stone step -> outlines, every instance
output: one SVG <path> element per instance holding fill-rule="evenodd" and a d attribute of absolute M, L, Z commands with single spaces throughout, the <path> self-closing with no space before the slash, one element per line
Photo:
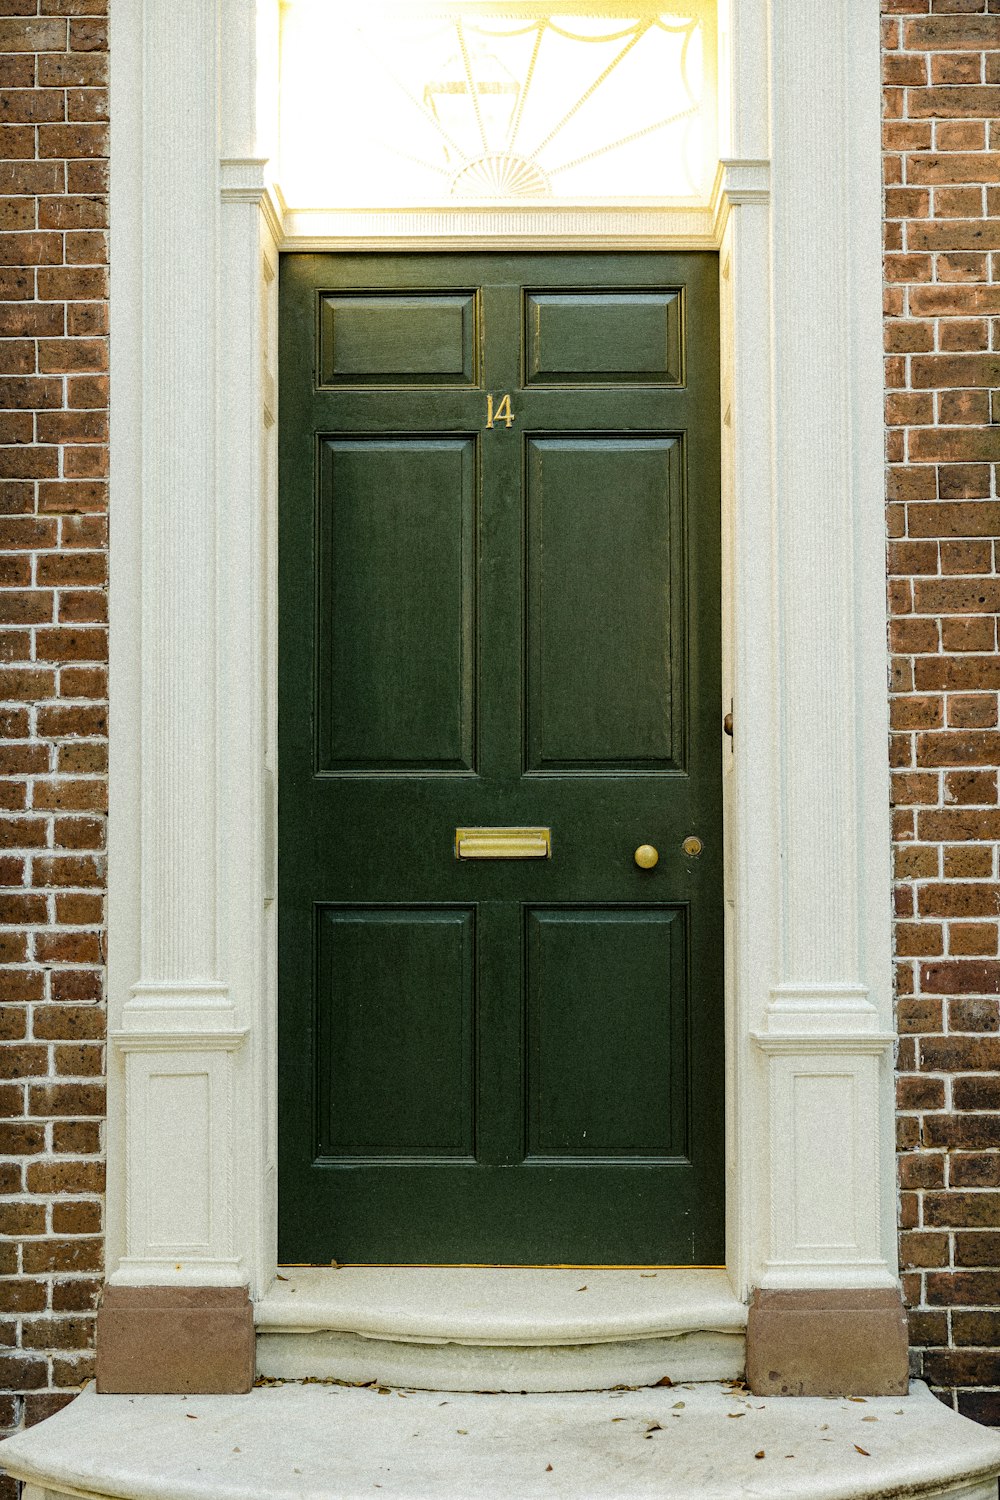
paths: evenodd
<path fill-rule="evenodd" d="M 438 1267 L 345 1269 L 285 1268 L 256 1308 L 258 1373 L 281 1379 L 317 1378 L 435 1390 L 555 1392 L 656 1384 L 665 1377 L 673 1381 L 737 1379 L 744 1369 L 746 1311 L 723 1269 Z"/>
<path fill-rule="evenodd" d="M 859 1399 L 755 1398 L 738 1386 L 703 1384 L 595 1394 L 488 1395 L 411 1392 L 291 1383 L 256 1388 L 246 1397 L 98 1396 L 90 1389 L 57 1416 L 0 1444 L 0 1464 L 29 1484 L 24 1500 L 301 1500 L 670 1500 L 938 1500 L 996 1500 L 1000 1435 L 957 1416 L 916 1384 L 908 1397 Z"/>

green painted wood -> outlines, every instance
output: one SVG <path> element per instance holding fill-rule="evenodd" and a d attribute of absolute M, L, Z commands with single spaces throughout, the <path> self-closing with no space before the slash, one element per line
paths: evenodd
<path fill-rule="evenodd" d="M 717 260 L 710 255 L 287 256 L 282 263 L 279 605 L 280 1256 L 289 1261 L 716 1263 L 723 1258 L 723 1067 Z M 459 862 L 453 853 L 456 826 L 550 826 L 551 860 Z M 514 425 L 486 428 L 487 395 L 510 395 Z M 639 871 L 632 851 L 646 841 L 661 850 L 656 869 Z M 704 840 L 700 859 L 681 852 L 690 833 Z M 336 351 L 341 308 L 354 323 Z"/>
<path fill-rule="evenodd" d="M 471 293 L 401 295 L 386 293 L 334 295 L 323 298 L 320 319 L 320 381 L 321 385 L 356 384 L 367 385 L 473 383 L 475 375 L 476 297 Z"/>
<path fill-rule="evenodd" d="M 475 977 L 473 912 L 472 908 L 320 908 L 317 912 L 317 1155 L 343 1159 L 434 1155 L 473 1158 Z M 414 993 L 422 998 L 419 1007 L 412 1004 Z"/>
<path fill-rule="evenodd" d="M 375 769 L 472 769 L 474 752 L 476 485 L 476 444 L 471 437 L 374 437 L 346 439 L 323 437 L 319 452 L 317 707 L 320 771 Z"/>
<path fill-rule="evenodd" d="M 682 380 L 683 357 L 680 290 L 675 289 L 651 292 L 581 291 L 529 294 L 525 300 L 525 345 L 528 382 L 534 384 L 604 382 L 609 378 L 619 381 L 676 385 Z"/>
<path fill-rule="evenodd" d="M 527 697 L 528 765 L 531 770 L 576 769 L 675 768 L 683 756 L 683 684 L 686 644 L 684 593 L 682 440 L 675 436 L 587 435 L 527 438 Z"/>
<path fill-rule="evenodd" d="M 648 905 L 634 908 L 534 909 L 527 913 L 527 1066 L 528 1158 L 681 1159 L 687 1148 L 686 1110 L 688 1014 L 684 909 Z"/>

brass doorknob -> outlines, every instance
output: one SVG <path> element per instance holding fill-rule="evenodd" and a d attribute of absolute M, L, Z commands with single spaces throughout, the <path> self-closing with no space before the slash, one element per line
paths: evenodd
<path fill-rule="evenodd" d="M 656 848 L 648 844 L 643 844 L 636 849 L 634 855 L 635 863 L 639 868 L 648 870 L 654 868 L 658 862 L 659 856 Z"/>

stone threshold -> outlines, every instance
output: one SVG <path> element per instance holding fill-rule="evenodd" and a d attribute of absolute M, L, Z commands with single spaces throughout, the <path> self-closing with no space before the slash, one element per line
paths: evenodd
<path fill-rule="evenodd" d="M 916 1383 L 907 1397 L 848 1399 L 753 1397 L 740 1385 L 701 1384 L 578 1395 L 464 1395 L 294 1383 L 257 1387 L 248 1396 L 99 1396 L 91 1389 L 53 1418 L 0 1444 L 0 1465 L 27 1483 L 26 1500 L 367 1500 L 635 1500 L 909 1500 L 996 1500 L 1000 1435 L 957 1416 Z"/>
<path fill-rule="evenodd" d="M 254 1319 L 259 1333 L 334 1331 L 393 1341 L 513 1346 L 565 1345 L 630 1341 L 703 1331 L 742 1333 L 746 1328 L 747 1310 L 734 1291 L 726 1270 L 719 1268 L 355 1267 L 336 1268 L 282 1267 L 267 1294 L 255 1304 Z"/>
<path fill-rule="evenodd" d="M 717 1380 L 738 1378 L 744 1370 L 746 1310 L 722 1269 L 456 1267 L 283 1268 L 269 1292 L 255 1307 L 258 1373 L 281 1379 L 323 1378 L 434 1390 L 510 1392 L 556 1392 L 606 1389 L 618 1385 L 656 1385 L 659 1380 Z"/>

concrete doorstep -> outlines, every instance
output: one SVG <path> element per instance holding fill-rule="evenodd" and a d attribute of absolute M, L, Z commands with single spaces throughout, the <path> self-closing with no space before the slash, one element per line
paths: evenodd
<path fill-rule="evenodd" d="M 958 1417 L 916 1382 L 907 1397 L 829 1399 L 752 1397 L 740 1384 L 701 1384 L 577 1394 L 500 1395 L 410 1391 L 299 1382 L 262 1385 L 246 1396 L 99 1396 L 91 1388 L 57 1416 L 0 1444 L 0 1465 L 29 1484 L 24 1500 L 373 1500 L 664 1500 L 845 1500 L 949 1497 L 953 1500 L 997 1500 L 1000 1434 Z"/>

